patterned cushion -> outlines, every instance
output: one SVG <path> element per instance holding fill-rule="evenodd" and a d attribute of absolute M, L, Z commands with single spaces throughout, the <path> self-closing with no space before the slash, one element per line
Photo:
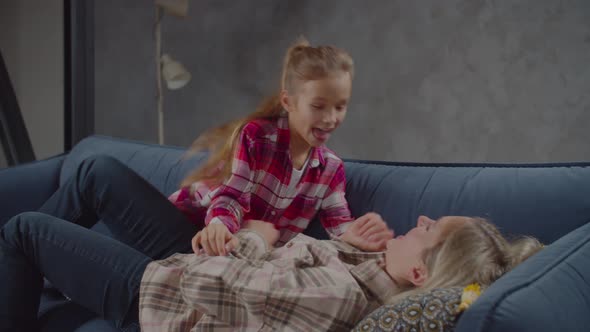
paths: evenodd
<path fill-rule="evenodd" d="M 459 314 L 458 309 L 463 291 L 462 287 L 452 287 L 454 288 L 435 289 L 424 293 L 411 296 L 395 304 L 390 304 L 384 305 L 374 311 L 361 321 L 357 325 L 352 331 L 357 332 L 404 331 L 453 331 Z"/>

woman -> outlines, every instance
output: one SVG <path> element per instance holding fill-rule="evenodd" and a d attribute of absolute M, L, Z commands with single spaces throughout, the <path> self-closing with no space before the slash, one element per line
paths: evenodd
<path fill-rule="evenodd" d="M 291 329 L 338 331 L 348 330 L 373 309 L 387 301 L 405 296 L 414 291 L 437 287 L 457 286 L 475 282 L 488 285 L 539 248 L 538 241 L 528 238 L 510 244 L 494 227 L 483 219 L 463 217 L 443 217 L 436 222 L 426 217 L 420 217 L 415 228 L 406 234 L 388 241 L 385 253 L 364 253 L 347 243 L 367 240 L 359 236 L 322 242 L 300 234 L 282 247 L 270 250 L 279 237 L 278 231 L 269 223 L 254 221 L 247 224 L 237 233 L 232 253 L 228 256 L 176 254 L 162 261 L 153 261 L 147 256 L 119 242 L 59 219 L 39 213 L 24 213 L 10 220 L 0 231 L 0 281 L 8 294 L 0 299 L 0 331 L 35 331 L 37 311 L 43 276 L 66 295 L 72 294 L 72 300 L 90 309 L 125 330 L 137 329 L 139 311 L 142 331 L 188 331 L 192 329 L 238 330 Z M 526 243 L 529 249 L 515 253 L 514 247 L 523 248 Z"/>

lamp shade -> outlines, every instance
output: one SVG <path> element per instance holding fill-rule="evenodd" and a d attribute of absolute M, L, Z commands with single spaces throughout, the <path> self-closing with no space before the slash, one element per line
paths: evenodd
<path fill-rule="evenodd" d="M 181 63 L 172 59 L 168 54 L 164 54 L 161 58 L 162 70 L 162 75 L 167 85 L 168 89 L 173 90 L 179 89 L 185 86 L 191 80 L 191 75 Z"/>

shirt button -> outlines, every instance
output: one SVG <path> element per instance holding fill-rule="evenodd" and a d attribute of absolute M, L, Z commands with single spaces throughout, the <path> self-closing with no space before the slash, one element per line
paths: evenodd
<path fill-rule="evenodd" d="M 293 245 L 292 241 L 291 243 L 290 241 L 286 246 L 287 248 L 291 248 Z"/>
<path fill-rule="evenodd" d="M 271 211 L 271 215 L 274 215 L 272 216 L 276 215 L 276 212 L 275 211 Z"/>
<path fill-rule="evenodd" d="M 313 167 L 317 167 L 319 165 L 319 161 L 317 159 L 313 159 L 315 160 L 312 160 L 311 165 Z"/>

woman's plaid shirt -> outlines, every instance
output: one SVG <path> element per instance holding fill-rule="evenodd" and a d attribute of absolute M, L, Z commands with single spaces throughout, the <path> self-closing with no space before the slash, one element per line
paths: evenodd
<path fill-rule="evenodd" d="M 241 243 L 229 256 L 212 256 L 189 254 L 176 254 L 167 259 L 150 263 L 143 277 L 140 293 L 140 320 L 143 332 L 223 331 L 350 331 L 357 322 L 397 292 L 397 288 L 382 266 L 385 254 L 361 252 L 344 242 L 331 240 L 316 240 L 301 234 L 282 247 L 267 252 L 265 241 L 255 231 L 243 230 L 237 233 Z"/>

